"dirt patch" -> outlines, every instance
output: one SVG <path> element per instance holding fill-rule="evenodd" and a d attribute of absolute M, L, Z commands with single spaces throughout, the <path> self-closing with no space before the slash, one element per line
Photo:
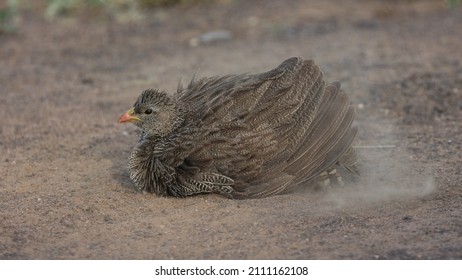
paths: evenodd
<path fill-rule="evenodd" d="M 0 35 L 0 120 L 0 259 L 202 259 L 206 258 L 221 259 L 462 259 L 461 117 L 462 67 L 461 38 L 462 10 L 450 10 L 437 1 L 351 1 L 340 6 L 334 1 L 242 1 L 150 10 L 142 22 L 120 24 L 101 18 L 79 18 L 58 23 L 46 22 L 36 11 L 23 12 L 20 32 L 16 35 Z M 330 81 L 339 80 L 357 107 L 356 124 L 360 131 L 357 140 L 363 164 L 363 177 L 358 184 L 338 189 L 313 190 L 300 189 L 292 193 L 263 199 L 238 201 L 214 195 L 203 195 L 184 199 L 164 198 L 135 192 L 125 167 L 128 156 L 136 140 L 135 128 L 117 125 L 117 117 L 132 104 L 142 88 L 153 87 L 174 91 L 180 78 L 187 80 L 197 71 L 202 76 L 269 70 L 291 55 L 315 59 Z M 213 30 L 230 31 L 228 38 L 191 46 L 190 39 Z"/>

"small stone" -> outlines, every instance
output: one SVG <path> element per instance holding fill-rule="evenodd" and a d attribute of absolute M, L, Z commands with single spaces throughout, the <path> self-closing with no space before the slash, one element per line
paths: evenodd
<path fill-rule="evenodd" d="M 214 30 L 216 31 L 212 31 L 204 33 L 190 39 L 189 42 L 190 46 L 195 47 L 196 47 L 201 44 L 208 44 L 217 42 L 222 41 L 231 40 L 233 37 L 232 32 L 227 30 Z"/>
<path fill-rule="evenodd" d="M 91 78 L 82 78 L 81 81 L 82 84 L 92 85 L 94 82 L 95 81 Z"/>

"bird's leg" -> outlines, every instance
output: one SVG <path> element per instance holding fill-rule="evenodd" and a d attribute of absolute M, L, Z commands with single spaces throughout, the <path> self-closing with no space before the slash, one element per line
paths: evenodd
<path fill-rule="evenodd" d="M 326 187 L 333 186 L 344 186 L 344 183 L 340 174 L 338 174 L 336 169 L 337 168 L 333 167 L 323 172 L 318 176 L 317 180 L 319 185 Z"/>

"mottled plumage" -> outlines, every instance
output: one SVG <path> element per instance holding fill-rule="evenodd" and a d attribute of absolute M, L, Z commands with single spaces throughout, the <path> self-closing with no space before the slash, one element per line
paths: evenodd
<path fill-rule="evenodd" d="M 332 174 L 336 167 L 342 166 L 356 174 L 356 159 L 352 144 L 357 130 L 351 126 L 354 116 L 354 110 L 347 95 L 340 88 L 340 83 L 326 84 L 319 68 L 313 61 L 296 58 L 290 58 L 274 69 L 265 73 L 194 79 L 185 89 L 180 85 L 177 92 L 172 96 L 158 90 L 148 89 L 142 92 L 134 107 L 121 116 L 120 122 L 132 122 L 141 128 L 140 138 L 131 155 L 128 166 L 131 178 L 138 189 L 153 192 L 158 195 L 185 196 L 201 193 L 218 193 L 230 198 L 255 198 L 278 194 L 298 185 L 313 182 L 323 174 Z"/>

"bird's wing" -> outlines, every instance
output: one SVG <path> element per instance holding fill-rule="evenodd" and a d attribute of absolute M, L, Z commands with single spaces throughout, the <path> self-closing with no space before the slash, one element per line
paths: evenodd
<path fill-rule="evenodd" d="M 337 162 L 342 153 L 348 149 L 355 134 L 350 128 L 354 113 L 350 106 L 347 95 L 339 90 L 340 84 L 326 85 L 319 67 L 313 62 L 299 58 L 292 58 L 285 61 L 275 69 L 261 74 L 218 77 L 193 80 L 186 90 L 179 91 L 178 99 L 194 109 L 198 118 L 202 119 L 203 130 L 199 142 L 203 143 L 189 158 L 191 164 L 205 167 L 211 170 L 235 179 L 235 197 L 257 197 L 275 194 L 282 191 L 289 185 L 311 179 Z"/>

